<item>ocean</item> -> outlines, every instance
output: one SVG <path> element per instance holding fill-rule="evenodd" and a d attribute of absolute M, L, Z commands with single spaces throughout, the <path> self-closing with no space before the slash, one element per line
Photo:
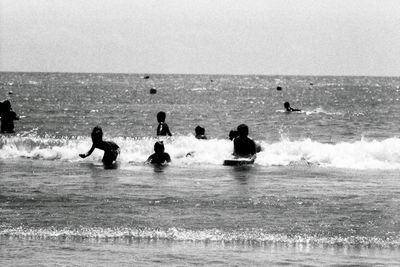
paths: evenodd
<path fill-rule="evenodd" d="M 225 75 L 179 75 L 149 74 L 149 79 L 144 79 L 144 74 L 9 73 L 3 71 L 0 75 L 0 96 L 11 101 L 13 109 L 21 118 L 15 125 L 16 134 L 0 134 L 0 266 L 310 266 L 394 266 L 400 264 L 400 140 L 399 136 L 400 104 L 400 77 L 372 77 Z M 228 137 L 229 131 L 243 123 L 249 126 L 250 135 L 262 148 L 253 166 L 222 166 L 223 160 L 231 157 L 233 146 Z M 91 146 L 90 130 L 98 125 L 102 127 L 105 140 L 113 141 L 121 147 L 117 169 L 104 169 L 101 163 L 102 151 L 98 150 L 83 160 L 77 154 L 87 152 Z M 163 140 L 173 162 L 162 168 L 143 164 L 153 150 L 154 142 Z M 165 110 L 172 137 L 156 137 L 156 113 Z M 196 140 L 193 130 L 198 124 L 206 129 L 207 140 Z M 284 101 L 303 111 L 288 113 L 283 110 Z M 156 88 L 157 94 L 149 94 L 151 88 Z"/>

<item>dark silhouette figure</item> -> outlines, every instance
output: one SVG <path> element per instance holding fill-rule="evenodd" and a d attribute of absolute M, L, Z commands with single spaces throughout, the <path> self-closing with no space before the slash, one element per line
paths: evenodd
<path fill-rule="evenodd" d="M 195 129 L 195 135 L 196 133 L 195 137 L 198 139 L 207 139 L 206 135 L 205 134 L 205 128 L 201 127 L 202 126 L 197 126 Z"/>
<path fill-rule="evenodd" d="M 155 88 L 151 88 L 150 90 L 150 94 L 156 94 L 157 92 L 157 90 Z"/>
<path fill-rule="evenodd" d="M 282 89 L 282 87 L 281 86 L 277 86 L 276 90 L 277 89 L 279 91 L 283 90 Z"/>
<path fill-rule="evenodd" d="M 80 157 L 85 158 L 90 155 L 91 155 L 95 148 L 100 149 L 104 151 L 104 155 L 102 161 L 105 166 L 108 166 L 114 164 L 120 152 L 119 146 L 115 143 L 111 141 L 103 141 L 103 132 L 101 128 L 102 127 L 97 126 L 93 128 L 91 135 L 91 136 L 93 144 L 89 151 L 87 153 L 83 154 L 79 154 Z"/>
<path fill-rule="evenodd" d="M 234 146 L 234 151 L 233 155 L 237 157 L 242 157 L 249 158 L 253 157 L 256 153 L 256 145 L 254 141 L 248 137 L 249 130 L 247 125 L 243 124 L 242 124 L 237 127 L 238 136 L 233 140 Z"/>
<path fill-rule="evenodd" d="M 14 133 L 14 120 L 19 120 L 19 116 L 12 110 L 11 104 L 9 100 L 5 100 L 4 102 L 0 102 L 0 106 L 1 126 L 1 133 Z"/>
<path fill-rule="evenodd" d="M 300 111 L 301 111 L 300 109 L 296 109 L 291 107 L 289 102 L 285 102 L 284 105 L 284 107 L 287 112 Z"/>
<path fill-rule="evenodd" d="M 144 79 L 149 79 L 151 77 L 147 75 L 142 78 Z"/>
<path fill-rule="evenodd" d="M 172 136 L 172 135 L 167 124 L 165 122 L 166 117 L 166 113 L 162 111 L 160 111 L 157 115 L 157 120 L 159 124 L 158 123 L 157 132 L 157 136 L 165 136 L 167 135 Z"/>
<path fill-rule="evenodd" d="M 231 130 L 229 133 L 229 139 L 232 141 L 234 139 L 238 136 L 238 132 L 235 130 Z"/>
<path fill-rule="evenodd" d="M 234 130 L 231 130 L 229 133 L 229 138 L 231 141 L 237 137 L 239 136 L 239 135 L 238 131 Z M 260 144 L 256 143 L 256 152 L 258 153 L 262 151 L 262 148 Z"/>
<path fill-rule="evenodd" d="M 146 162 L 146 163 L 157 164 L 165 164 L 171 162 L 170 156 L 169 154 L 165 152 L 165 148 L 163 142 L 161 141 L 159 141 L 154 144 L 154 149 L 155 153 L 149 156 L 149 157 Z"/>

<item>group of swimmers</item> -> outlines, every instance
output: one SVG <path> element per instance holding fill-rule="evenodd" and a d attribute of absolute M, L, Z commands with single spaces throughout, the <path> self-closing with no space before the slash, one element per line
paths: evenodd
<path fill-rule="evenodd" d="M 230 139 L 233 140 L 234 147 L 233 156 L 237 158 L 254 158 L 257 152 L 261 151 L 261 147 L 255 143 L 252 139 L 248 137 L 249 129 L 247 125 L 242 124 L 237 127 L 237 130 L 232 130 L 229 134 Z M 110 166 L 114 164 L 120 152 L 119 146 L 115 143 L 111 141 L 103 141 L 103 131 L 98 125 L 92 129 L 91 138 L 93 143 L 92 146 L 87 153 L 79 154 L 80 157 L 85 158 L 90 155 L 96 148 L 104 151 L 104 153 L 102 161 L 105 166 Z M 163 141 L 159 141 L 154 144 L 154 154 L 150 155 L 146 161 L 146 163 L 155 164 L 166 164 L 172 161 L 169 154 L 165 152 Z M 162 111 L 157 114 L 158 125 L 157 130 L 157 136 L 172 136 L 168 126 L 165 121 L 166 116 L 165 112 Z M 198 139 L 207 139 L 204 128 L 198 125 L 195 129 L 195 137 Z"/>
<path fill-rule="evenodd" d="M 234 149 L 233 156 L 237 158 L 255 158 L 256 153 L 261 152 L 261 146 L 255 143 L 252 139 L 248 137 L 249 130 L 248 126 L 244 124 L 240 124 L 237 128 L 237 130 L 230 131 L 229 136 L 230 140 L 233 140 Z M 115 143 L 111 141 L 103 141 L 103 132 L 101 127 L 97 126 L 92 129 L 91 138 L 93 143 L 88 152 L 79 154 L 80 157 L 85 158 L 90 155 L 96 148 L 104 151 L 102 162 L 106 166 L 114 165 L 120 152 L 119 146 Z M 1 133 L 14 133 L 14 120 L 19 120 L 19 116 L 12 110 L 10 100 L 6 100 L 0 103 L 1 129 Z M 171 161 L 169 154 L 165 152 L 165 148 L 162 141 L 159 141 L 154 144 L 154 154 L 150 155 L 146 162 L 146 163 L 157 164 L 165 164 Z M 168 126 L 165 121 L 166 117 L 166 112 L 160 111 L 157 115 L 158 126 L 157 127 L 157 136 L 172 136 Z M 204 128 L 198 125 L 195 129 L 195 137 L 198 139 L 207 139 Z M 299 109 L 295 109 L 290 106 L 289 102 L 285 102 L 284 107 L 287 112 L 300 111 Z"/>

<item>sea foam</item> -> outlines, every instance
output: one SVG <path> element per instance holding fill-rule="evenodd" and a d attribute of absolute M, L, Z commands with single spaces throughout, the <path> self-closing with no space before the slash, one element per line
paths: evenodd
<path fill-rule="evenodd" d="M 291 140 L 283 138 L 277 142 L 260 141 L 262 151 L 257 154 L 256 165 L 261 167 L 276 166 L 286 166 L 302 164 L 310 166 L 328 167 L 360 170 L 367 169 L 400 169 L 400 139 L 395 137 L 382 140 L 367 140 L 363 139 L 353 142 L 342 142 L 333 144 L 323 143 L 309 139 L 299 140 Z M 153 152 L 154 143 L 159 140 L 163 140 L 165 145 L 165 151 L 170 154 L 174 165 L 221 165 L 223 160 L 231 157 L 233 146 L 231 141 L 223 139 L 198 140 L 193 135 L 187 136 L 176 136 L 169 138 L 126 138 L 120 137 L 109 139 L 117 143 L 121 148 L 121 153 L 117 160 L 123 165 L 143 163 Z M 83 161 L 100 162 L 103 154 L 101 150 L 96 149 L 91 156 L 82 160 L 77 154 L 87 152 L 92 144 L 90 138 L 84 137 L 59 137 L 61 138 L 31 136 L 0 136 L 0 156 L 1 160 L 24 158 L 35 160 L 55 160 L 75 162 Z"/>

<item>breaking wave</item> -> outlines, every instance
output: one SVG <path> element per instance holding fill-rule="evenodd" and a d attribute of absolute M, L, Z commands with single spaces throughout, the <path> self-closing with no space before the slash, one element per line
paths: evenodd
<path fill-rule="evenodd" d="M 287 139 L 282 139 L 278 142 L 270 143 L 266 141 L 259 142 L 262 148 L 261 152 L 257 154 L 256 166 L 289 166 L 295 164 L 303 164 L 315 166 L 362 170 L 367 169 L 400 169 L 400 139 L 395 137 L 382 140 L 361 140 L 354 142 L 344 142 L 333 144 L 323 143 L 309 139 L 294 141 Z M 102 150 L 95 150 L 92 156 L 82 160 L 77 154 L 86 152 L 91 146 L 91 138 L 83 137 L 63 137 L 59 138 L 51 137 L 23 136 L 0 136 L 0 160 L 26 158 L 34 160 L 55 160 L 75 162 L 85 161 L 90 162 L 100 162 L 103 154 Z M 192 136 L 178 136 L 163 139 L 166 150 L 171 156 L 173 165 L 221 165 L 223 160 L 231 157 L 232 149 L 232 141 L 221 139 L 198 140 Z M 121 146 L 121 153 L 118 160 L 122 165 L 143 163 L 153 151 L 153 145 L 159 138 L 120 138 L 109 139 Z"/>

